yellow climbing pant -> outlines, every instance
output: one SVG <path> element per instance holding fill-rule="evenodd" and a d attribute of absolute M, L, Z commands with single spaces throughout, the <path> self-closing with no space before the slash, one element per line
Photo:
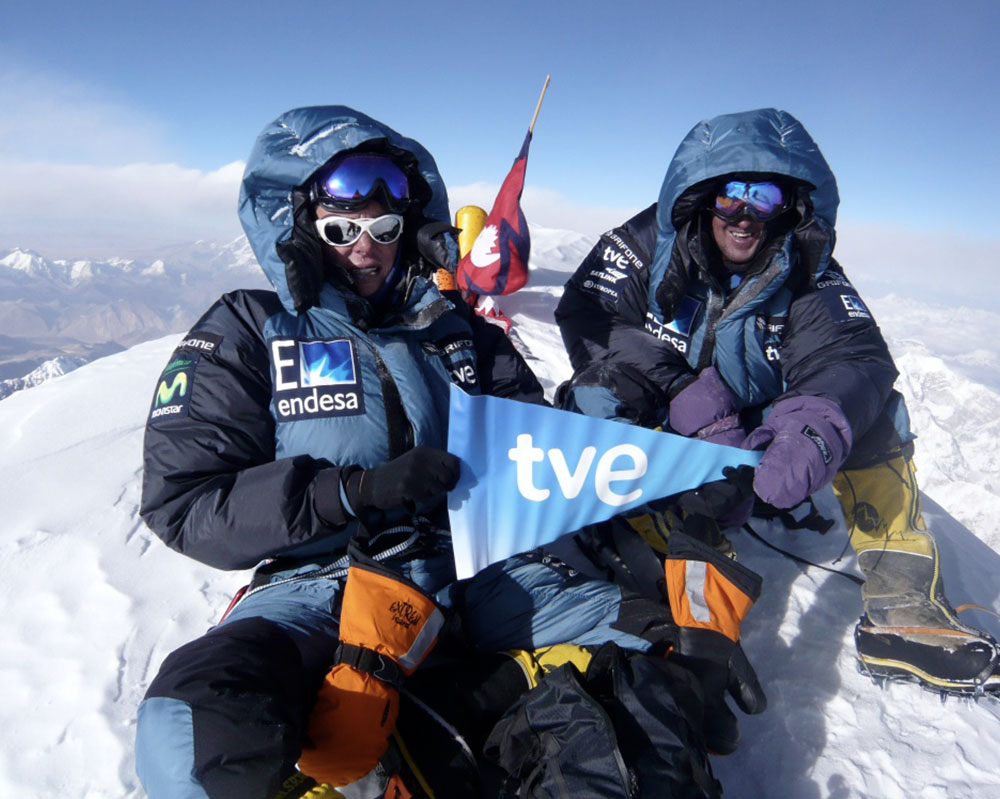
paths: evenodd
<path fill-rule="evenodd" d="M 922 516 L 915 467 L 910 457 L 900 455 L 885 462 L 861 469 L 843 470 L 834 478 L 833 487 L 843 511 L 852 546 L 858 555 L 859 566 L 867 578 L 861 595 L 871 622 L 877 625 L 963 628 L 945 598 L 940 572 L 937 545 Z"/>

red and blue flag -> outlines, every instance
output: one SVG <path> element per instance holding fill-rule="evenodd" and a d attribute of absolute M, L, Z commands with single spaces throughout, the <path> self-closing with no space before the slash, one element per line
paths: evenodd
<path fill-rule="evenodd" d="M 518 290 L 527 283 L 530 241 L 526 220 L 520 208 L 520 199 L 523 190 L 529 146 L 533 134 L 529 128 L 521 149 L 499 191 L 497 197 L 481 231 L 467 254 L 461 259 L 456 270 L 457 286 L 468 295 L 506 295 Z"/>

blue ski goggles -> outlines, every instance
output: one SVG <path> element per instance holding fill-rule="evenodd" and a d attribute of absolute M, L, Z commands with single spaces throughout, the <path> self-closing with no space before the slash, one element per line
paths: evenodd
<path fill-rule="evenodd" d="M 352 210 L 364 206 L 370 199 L 379 199 L 391 210 L 399 210 L 406 205 L 410 195 L 408 178 L 403 170 L 391 159 L 382 155 L 359 154 L 348 156 L 339 162 L 330 170 L 321 174 L 311 187 L 310 197 L 312 201 L 332 210 Z"/>
<path fill-rule="evenodd" d="M 775 218 L 788 209 L 789 203 L 782 188 L 774 182 L 758 182 L 728 181 L 718 192 L 710 209 L 714 215 L 728 222 L 738 221 L 745 215 L 755 221 L 764 222 Z"/>

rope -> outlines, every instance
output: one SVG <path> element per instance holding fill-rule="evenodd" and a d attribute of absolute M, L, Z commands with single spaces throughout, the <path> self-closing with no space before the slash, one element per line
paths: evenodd
<path fill-rule="evenodd" d="M 748 521 L 742 526 L 749 534 L 769 548 L 785 556 L 794 561 L 802 564 L 808 567 L 814 567 L 846 578 L 859 585 L 863 585 L 865 581 L 856 575 L 835 569 L 815 563 L 785 550 L 771 543 L 765 539 L 752 528 Z"/>

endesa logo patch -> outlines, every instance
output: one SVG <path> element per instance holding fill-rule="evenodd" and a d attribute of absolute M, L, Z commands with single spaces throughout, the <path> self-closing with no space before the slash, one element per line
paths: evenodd
<path fill-rule="evenodd" d="M 835 322 L 842 322 L 854 320 L 872 320 L 873 318 L 870 311 L 847 279 L 841 275 L 833 274 L 819 280 L 816 284 L 819 293 L 830 312 L 831 316 Z"/>
<path fill-rule="evenodd" d="M 178 350 L 164 370 L 158 382 L 149 419 L 150 422 L 156 422 L 163 419 L 185 417 L 187 413 L 193 386 L 195 367 L 199 359 L 199 354 Z"/>
<path fill-rule="evenodd" d="M 651 312 L 647 312 L 645 328 L 658 338 L 669 343 L 681 354 L 686 354 L 689 346 L 689 339 L 695 319 L 704 303 L 691 296 L 685 296 L 680 303 L 674 318 L 664 323 L 658 322 Z"/>
<path fill-rule="evenodd" d="M 356 352 L 352 341 L 346 338 L 322 341 L 302 341 L 294 339 L 273 339 L 269 341 L 272 368 L 274 408 L 280 420 L 356 415 L 364 412 L 363 395 L 359 381 Z"/>

